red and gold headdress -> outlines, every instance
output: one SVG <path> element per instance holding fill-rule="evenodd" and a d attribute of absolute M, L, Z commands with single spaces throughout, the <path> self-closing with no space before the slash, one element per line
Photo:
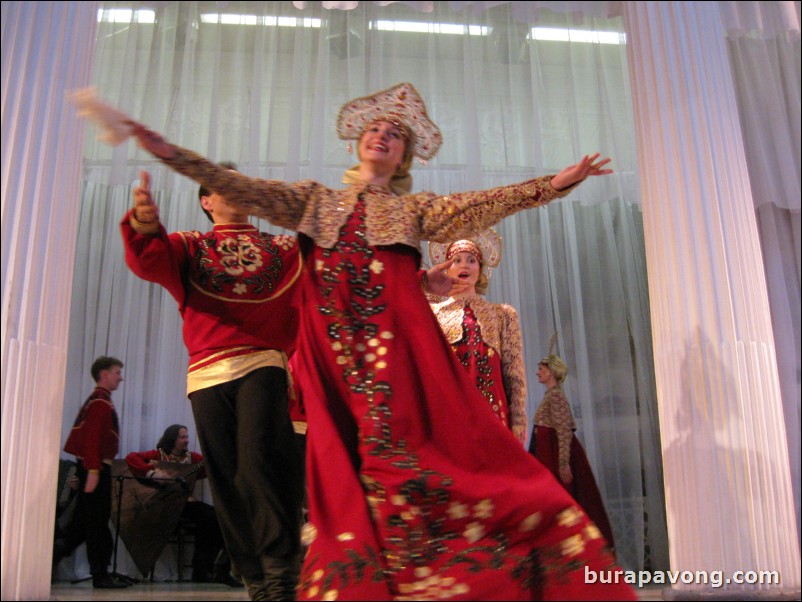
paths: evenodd
<path fill-rule="evenodd" d="M 347 102 L 340 110 L 337 120 L 337 133 L 341 140 L 358 140 L 364 131 L 370 124 L 380 120 L 388 121 L 401 128 L 410 137 L 408 144 L 412 155 L 424 160 L 428 160 L 435 156 L 442 142 L 441 130 L 428 118 L 425 105 L 421 97 L 410 83 L 401 83 L 391 88 Z"/>
<path fill-rule="evenodd" d="M 457 254 L 463 252 L 467 252 L 475 256 L 479 263 L 483 265 L 483 254 L 478 244 L 471 240 L 466 239 L 457 241 L 450 245 L 446 253 L 445 259 L 449 260 Z"/>
<path fill-rule="evenodd" d="M 500 236 L 492 227 L 479 234 L 465 239 L 461 239 L 448 244 L 436 242 L 428 242 L 429 256 L 432 265 L 440 264 L 450 259 L 459 252 L 470 252 L 480 261 L 485 276 L 489 279 L 493 268 L 500 264 L 502 252 L 502 240 Z"/>

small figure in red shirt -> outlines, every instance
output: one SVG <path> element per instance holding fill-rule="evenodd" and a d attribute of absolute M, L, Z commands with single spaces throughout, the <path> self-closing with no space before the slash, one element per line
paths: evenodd
<path fill-rule="evenodd" d="M 103 356 L 96 359 L 91 368 L 91 374 L 96 383 L 96 388 L 80 409 L 64 448 L 66 452 L 76 456 L 79 491 L 76 511 L 77 517 L 76 540 L 70 543 L 71 550 L 85 540 L 94 588 L 125 588 L 131 583 L 107 572 L 113 549 L 113 539 L 108 525 L 111 511 L 111 463 L 119 451 L 119 420 L 110 395 L 123 380 L 122 372 L 123 364 L 119 359 Z"/>

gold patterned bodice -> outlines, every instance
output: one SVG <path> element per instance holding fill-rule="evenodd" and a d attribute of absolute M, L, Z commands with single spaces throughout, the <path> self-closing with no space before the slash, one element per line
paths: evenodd
<path fill-rule="evenodd" d="M 492 303 L 481 297 L 477 296 L 469 298 L 451 298 L 430 304 L 449 343 L 453 345 L 461 339 L 463 335 L 464 308 L 469 303 L 474 312 L 482 333 L 483 340 L 497 352 L 501 352 L 500 337 L 505 321 L 505 315 L 510 312 L 517 313 L 512 306 Z"/>
<path fill-rule="evenodd" d="M 573 434 L 576 429 L 576 424 L 568 401 L 560 386 L 557 385 L 548 389 L 535 413 L 533 422 L 537 426 L 544 426 L 554 429 L 557 434 L 559 462 L 561 466 L 567 466 L 570 461 L 570 445 Z"/>

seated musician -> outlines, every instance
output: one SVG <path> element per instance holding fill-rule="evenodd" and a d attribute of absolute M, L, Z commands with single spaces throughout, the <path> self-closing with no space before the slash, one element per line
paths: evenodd
<path fill-rule="evenodd" d="M 192 581 L 207 583 L 223 583 L 232 587 L 242 586 L 230 574 L 230 564 L 214 507 L 190 496 L 181 516 L 196 524 L 194 545 Z M 197 464 L 203 461 L 203 455 L 188 450 L 189 442 L 188 430 L 186 426 L 175 424 L 166 429 L 154 450 L 141 452 L 131 452 L 125 458 L 133 476 L 157 480 L 171 476 L 157 467 L 160 462 Z M 198 479 L 206 476 L 202 467 Z"/>

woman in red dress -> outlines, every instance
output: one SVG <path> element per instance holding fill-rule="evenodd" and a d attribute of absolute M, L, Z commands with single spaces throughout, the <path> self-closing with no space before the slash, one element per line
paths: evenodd
<path fill-rule="evenodd" d="M 411 157 L 432 158 L 442 139 L 413 86 L 404 84 L 346 103 L 337 119 L 340 138 L 357 141 L 360 163 L 346 189 L 334 190 L 313 181 L 289 183 L 258 179 L 222 169 L 194 153 L 171 145 L 139 124 L 133 124 L 139 143 L 168 165 L 278 226 L 298 231 L 305 263 L 300 304 L 301 319 L 294 372 L 304 397 L 308 419 L 307 478 L 309 501 L 308 549 L 298 589 L 299 599 L 368 600 L 449 598 L 466 600 L 567 599 L 636 599 L 631 588 L 623 584 L 585 584 L 585 572 L 615 569 L 600 533 L 546 469 L 531 457 L 492 412 L 446 341 L 423 293 L 424 273 L 420 268 L 420 240 L 452 241 L 483 230 L 516 211 L 541 205 L 566 194 L 588 176 L 610 173 L 596 154 L 556 174 L 486 191 L 440 196 L 430 193 L 409 194 Z"/>
<path fill-rule="evenodd" d="M 612 529 L 594 476 L 583 447 L 575 434 L 576 426 L 569 403 L 561 388 L 561 383 L 565 380 L 568 370 L 562 359 L 556 355 L 551 353 L 538 363 L 538 380 L 548 388 L 534 416 L 534 425 L 529 449 L 530 453 L 548 468 L 583 509 L 597 526 L 612 549 L 614 545 Z"/>
<path fill-rule="evenodd" d="M 522 336 L 517 312 L 511 305 L 492 303 L 484 299 L 492 269 L 500 263 L 502 248 L 501 237 L 491 228 L 472 238 L 459 240 L 447 245 L 429 242 L 429 256 L 432 264 L 439 266 L 451 260 L 446 272 L 464 286 L 463 290 L 446 299 L 434 298 L 430 304 L 447 339 L 462 365 L 468 370 L 470 377 L 502 423 L 510 429 L 523 446 L 528 432 L 527 425 L 526 402 L 527 388 Z"/>

